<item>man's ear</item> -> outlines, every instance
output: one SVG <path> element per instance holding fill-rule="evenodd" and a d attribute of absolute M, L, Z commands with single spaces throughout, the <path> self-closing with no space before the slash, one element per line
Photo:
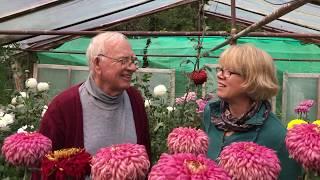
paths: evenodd
<path fill-rule="evenodd" d="M 93 60 L 93 70 L 94 70 L 96 74 L 100 74 L 101 72 L 101 60 L 98 56 L 94 58 L 96 59 Z"/>

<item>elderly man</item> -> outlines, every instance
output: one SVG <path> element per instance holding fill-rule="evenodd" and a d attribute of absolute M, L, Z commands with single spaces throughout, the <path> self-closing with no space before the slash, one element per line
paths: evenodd
<path fill-rule="evenodd" d="M 137 90 L 130 86 L 132 75 L 137 69 L 137 65 L 138 61 L 126 37 L 122 34 L 115 32 L 105 32 L 94 37 L 91 42 L 87 50 L 87 56 L 90 69 L 90 74 L 85 82 L 70 88 L 64 91 L 54 98 L 50 104 L 41 122 L 40 128 L 40 132 L 52 140 L 54 150 L 65 148 L 78 147 L 85 148 L 90 154 L 94 155 L 99 149 L 113 144 L 128 143 L 137 143 L 145 146 L 150 158 L 150 146 L 147 116 L 144 107 L 144 102 L 140 94 Z"/>

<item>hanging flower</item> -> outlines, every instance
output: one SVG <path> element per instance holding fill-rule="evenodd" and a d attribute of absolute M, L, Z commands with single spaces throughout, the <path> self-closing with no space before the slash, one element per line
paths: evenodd
<path fill-rule="evenodd" d="M 154 95 L 160 97 L 160 96 L 164 96 L 167 92 L 167 88 L 163 85 L 162 84 L 157 86 L 154 88 Z"/>
<path fill-rule="evenodd" d="M 26 88 L 33 89 L 35 89 L 37 87 L 37 83 L 38 84 L 36 79 L 34 78 L 30 78 L 26 80 L 25 83 Z"/>
<path fill-rule="evenodd" d="M 205 132 L 199 129 L 198 130 L 194 128 L 178 127 L 180 128 L 175 128 L 168 136 L 167 140 L 167 144 L 169 152 L 173 154 L 178 153 L 192 153 L 196 155 L 201 154 L 206 154 L 208 149 L 208 137 Z"/>
<path fill-rule="evenodd" d="M 40 82 L 39 84 L 38 82 L 37 89 L 40 93 L 41 92 L 49 90 L 49 84 L 45 82 Z"/>
<path fill-rule="evenodd" d="M 205 70 L 201 69 L 202 70 L 197 70 L 192 72 L 190 75 L 190 79 L 193 80 L 194 84 L 197 85 L 201 85 L 205 82 L 207 81 L 207 74 Z"/>
<path fill-rule="evenodd" d="M 51 150 L 52 147 L 52 143 L 50 139 L 46 137 L 39 133 L 34 132 L 30 133 L 26 132 L 24 133 L 17 133 L 7 137 L 4 141 L 2 148 L 2 153 L 6 160 L 8 162 L 14 165 L 19 166 L 34 167 L 38 165 L 44 155 Z"/>
<path fill-rule="evenodd" d="M 171 155 L 163 153 L 160 157 L 159 161 L 152 168 L 150 173 L 148 177 L 149 180 L 165 180 L 188 179 L 195 179 L 218 180 L 231 180 L 231 179 L 224 170 L 217 165 L 214 161 L 207 158 L 202 154 L 197 156 L 193 154 L 187 153 L 173 154 Z"/>
<path fill-rule="evenodd" d="M 307 124 L 307 122 L 301 119 L 295 119 L 291 121 L 290 121 L 287 126 L 287 128 L 288 130 L 292 128 L 296 125 L 301 124 Z"/>
<path fill-rule="evenodd" d="M 66 179 L 71 178 L 79 179 L 86 176 L 90 174 L 90 165 L 91 155 L 84 150 L 85 149 L 75 148 L 67 148 L 69 149 L 65 149 L 57 150 L 48 154 L 43 158 L 41 168 L 41 173 L 42 179 L 46 180 L 47 179 L 53 178 L 57 180 L 62 180 Z"/>
<path fill-rule="evenodd" d="M 258 180 L 262 178 L 264 179 L 277 180 L 281 169 L 279 160 L 277 157 L 276 152 L 270 149 L 252 142 L 235 142 L 225 147 L 222 151 L 219 158 L 219 163 L 228 173 L 234 180 L 242 180 L 247 179 Z"/>
<path fill-rule="evenodd" d="M 130 179 L 136 180 L 137 179 L 144 179 L 148 171 L 150 164 L 146 150 L 143 145 L 133 144 L 121 144 L 117 145 L 112 145 L 111 147 L 101 148 L 93 158 L 92 160 L 91 175 L 91 179 L 111 180 Z"/>
<path fill-rule="evenodd" d="M 286 136 L 286 140 L 285 140 L 288 151 L 291 157 L 301 163 L 304 168 L 308 170 L 314 171 L 320 173 L 320 155 L 319 157 L 320 151 L 320 128 L 318 125 L 314 124 L 300 124 L 302 125 L 297 125 L 293 128 L 289 130 L 288 131 Z"/>

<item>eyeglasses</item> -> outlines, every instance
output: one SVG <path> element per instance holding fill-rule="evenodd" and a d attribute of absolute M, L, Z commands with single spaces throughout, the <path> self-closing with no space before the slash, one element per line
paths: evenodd
<path fill-rule="evenodd" d="M 223 76 L 227 78 L 230 78 L 233 74 L 241 76 L 242 75 L 236 72 L 233 72 L 225 69 L 221 67 L 216 67 L 216 74 L 219 75 L 217 74 L 222 73 Z"/>
<path fill-rule="evenodd" d="M 107 58 L 108 58 L 116 62 L 122 64 L 120 65 L 125 65 L 129 66 L 133 64 L 138 67 L 139 67 L 140 63 L 140 62 L 137 57 L 133 56 L 123 57 L 118 58 L 114 58 L 109 56 L 107 56 L 103 54 L 99 54 L 96 56 L 101 56 Z"/>

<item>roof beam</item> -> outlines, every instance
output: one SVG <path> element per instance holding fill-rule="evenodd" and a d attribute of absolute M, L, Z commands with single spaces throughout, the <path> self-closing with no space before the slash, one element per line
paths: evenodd
<path fill-rule="evenodd" d="M 204 32 L 200 31 L 118 31 L 128 36 L 202 36 L 200 35 L 209 36 L 228 36 L 231 34 L 225 31 L 208 31 Z M 48 30 L 31 31 L 5 30 L 0 30 L 0 34 L 11 35 L 70 35 L 89 36 L 93 36 L 100 33 L 107 32 L 105 31 L 64 31 L 58 30 L 46 31 Z M 266 37 L 280 37 L 303 38 L 320 38 L 320 34 L 302 33 L 290 33 L 282 32 L 284 33 L 263 32 L 248 32 L 241 36 Z M 239 32 L 237 35 L 238 36 Z"/>
<path fill-rule="evenodd" d="M 209 53 L 218 49 L 225 46 L 226 45 L 242 36 L 244 36 L 248 34 L 250 32 L 255 30 L 284 15 L 298 8 L 311 1 L 312 0 L 296 0 L 284 5 L 272 13 L 268 15 L 264 18 L 258 22 L 255 23 L 236 34 L 237 35 L 232 36 L 222 43 L 213 48 L 208 51 L 203 53 L 202 56 L 208 56 Z"/>

